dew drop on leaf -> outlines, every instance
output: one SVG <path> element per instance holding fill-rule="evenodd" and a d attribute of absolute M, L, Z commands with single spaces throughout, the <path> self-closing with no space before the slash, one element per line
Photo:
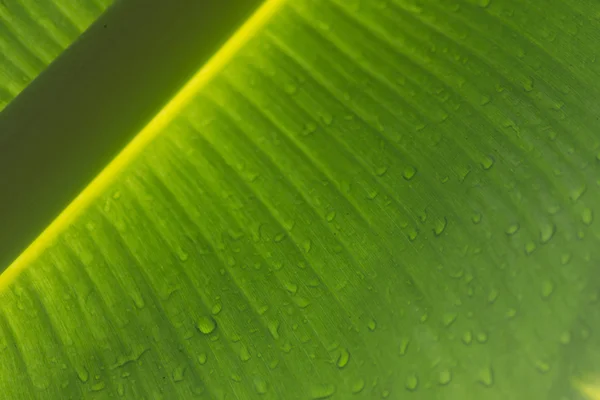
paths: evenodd
<path fill-rule="evenodd" d="M 482 214 L 480 213 L 475 213 L 471 218 L 472 223 L 474 224 L 478 224 L 480 223 L 482 218 Z"/>
<path fill-rule="evenodd" d="M 436 236 L 440 236 L 444 231 L 447 225 L 447 219 L 446 217 L 442 217 L 444 218 L 438 220 L 435 225 L 434 230 L 435 237 Z"/>
<path fill-rule="evenodd" d="M 402 176 L 403 174 L 404 179 L 408 180 L 408 181 L 413 179 L 417 172 L 416 168 L 413 166 L 407 166 L 403 171 Z"/>
<path fill-rule="evenodd" d="M 535 364 L 536 369 L 541 373 L 545 373 L 549 372 L 551 368 L 550 364 L 545 361 L 541 360 L 537 360 Z"/>
<path fill-rule="evenodd" d="M 487 387 L 491 387 L 494 383 L 494 375 L 493 371 L 491 367 L 488 366 L 481 369 L 478 374 L 478 382 L 482 384 L 483 386 Z"/>
<path fill-rule="evenodd" d="M 542 282 L 541 294 L 543 298 L 547 298 L 551 296 L 554 291 L 554 284 L 551 280 L 546 280 Z"/>
<path fill-rule="evenodd" d="M 335 386 L 331 384 L 322 384 L 320 385 L 313 386 L 313 387 L 311 391 L 311 395 L 312 399 L 316 400 L 327 399 L 331 397 L 335 394 L 336 390 Z"/>
<path fill-rule="evenodd" d="M 444 314 L 443 319 L 443 323 L 445 327 L 449 327 L 456 321 L 458 314 L 454 312 L 450 312 L 452 313 L 448 313 Z"/>
<path fill-rule="evenodd" d="M 293 298 L 294 303 L 299 307 L 303 309 L 309 306 L 310 305 L 310 301 L 307 298 L 299 296 Z"/>
<path fill-rule="evenodd" d="M 213 315 L 217 315 L 221 312 L 222 308 L 222 307 L 221 303 L 215 303 L 212 308 L 211 311 Z"/>
<path fill-rule="evenodd" d="M 296 93 L 297 91 L 297 85 L 293 83 L 288 83 L 284 85 L 284 90 L 288 95 L 292 95 Z"/>
<path fill-rule="evenodd" d="M 506 230 L 506 234 L 510 236 L 511 236 L 515 234 L 519 231 L 520 227 L 521 226 L 517 223 L 510 225 Z"/>
<path fill-rule="evenodd" d="M 266 394 L 268 390 L 268 384 L 267 382 L 264 378 L 256 376 L 253 381 L 255 390 L 258 394 Z"/>
<path fill-rule="evenodd" d="M 406 353 L 408 349 L 410 343 L 410 339 L 406 337 L 403 337 L 400 342 L 400 346 L 399 353 L 403 357 Z"/>
<path fill-rule="evenodd" d="M 172 373 L 172 378 L 174 382 L 179 382 L 183 380 L 184 378 L 185 371 L 186 367 L 183 365 L 182 365 L 175 368 Z"/>
<path fill-rule="evenodd" d="M 335 219 L 336 215 L 336 212 L 334 211 L 330 211 L 326 216 L 326 220 L 329 222 L 331 222 Z"/>
<path fill-rule="evenodd" d="M 469 345 L 472 343 L 473 337 L 472 333 L 469 329 L 468 331 L 465 331 L 461 339 L 462 340 L 464 344 Z"/>
<path fill-rule="evenodd" d="M 208 358 L 206 353 L 200 353 L 198 356 L 198 361 L 200 365 L 202 365 L 206 364 Z"/>
<path fill-rule="evenodd" d="M 569 331 L 565 331 L 567 332 L 562 333 L 559 339 L 561 344 L 566 345 L 570 343 L 571 341 L 571 334 Z"/>
<path fill-rule="evenodd" d="M 555 224 L 551 223 L 543 224 L 540 230 L 540 241 L 543 245 L 549 242 L 555 234 L 556 228 Z"/>
<path fill-rule="evenodd" d="M 251 355 L 246 345 L 242 345 L 240 351 L 239 357 L 241 361 L 245 362 L 251 359 Z"/>
<path fill-rule="evenodd" d="M 488 303 L 492 304 L 495 302 L 499 295 L 499 291 L 497 289 L 493 288 L 494 289 L 491 289 L 488 295 Z"/>
<path fill-rule="evenodd" d="M 365 387 L 365 383 L 364 379 L 358 379 L 353 383 L 351 388 L 352 392 L 352 393 L 357 394 L 361 392 L 364 388 Z"/>
<path fill-rule="evenodd" d="M 586 225 L 589 226 L 592 224 L 593 220 L 593 212 L 590 208 L 586 208 L 582 211 L 581 218 L 582 222 Z"/>
<path fill-rule="evenodd" d="M 487 342 L 488 340 L 488 336 L 486 332 L 482 331 L 478 333 L 477 332 L 476 339 L 477 341 L 482 344 Z"/>
<path fill-rule="evenodd" d="M 490 155 L 486 155 L 481 161 L 481 165 L 484 170 L 490 170 L 494 164 L 495 162 L 494 158 Z"/>
<path fill-rule="evenodd" d="M 340 368 L 344 368 L 348 363 L 350 359 L 350 355 L 349 351 L 345 348 L 340 348 L 340 353 L 337 359 L 337 366 Z"/>
<path fill-rule="evenodd" d="M 280 324 L 279 321 L 275 320 L 273 320 L 268 322 L 268 327 L 269 331 L 274 339 L 276 339 L 276 340 L 280 338 L 279 333 L 279 328 Z"/>
<path fill-rule="evenodd" d="M 368 323 L 368 329 L 371 331 L 375 331 L 377 324 L 375 320 L 373 319 L 371 319 Z"/>
<path fill-rule="evenodd" d="M 84 383 L 88 381 L 89 377 L 89 372 L 86 367 L 81 365 L 82 366 L 76 366 L 76 372 L 78 377 L 80 381 Z"/>
<path fill-rule="evenodd" d="M 317 131 L 317 126 L 315 123 L 311 122 L 305 124 L 303 130 L 302 129 L 302 134 L 303 136 L 307 136 L 312 134 Z"/>
<path fill-rule="evenodd" d="M 563 253 L 565 254 L 561 255 L 561 259 L 560 260 L 562 265 L 566 265 L 570 263 L 571 258 L 571 254 L 569 253 Z"/>
<path fill-rule="evenodd" d="M 375 169 L 375 174 L 380 177 L 384 175 L 385 175 L 388 170 L 388 167 L 386 166 L 382 166 Z"/>
<path fill-rule="evenodd" d="M 287 291 L 294 295 L 295 294 L 297 293 L 298 289 L 298 285 L 292 282 L 287 281 L 287 282 L 284 283 L 284 285 Z"/>
<path fill-rule="evenodd" d="M 106 386 L 105 382 L 103 381 L 101 381 L 96 383 L 91 386 L 91 390 L 94 392 L 98 392 L 103 390 Z"/>
<path fill-rule="evenodd" d="M 438 381 L 440 385 L 446 385 L 450 383 L 452 379 L 452 373 L 450 369 L 445 369 L 440 372 Z"/>
<path fill-rule="evenodd" d="M 303 248 L 305 252 L 305 253 L 309 253 L 312 247 L 312 243 L 310 239 L 308 239 L 303 242 Z"/>
<path fill-rule="evenodd" d="M 418 389 L 419 380 L 416 374 L 412 373 L 406 377 L 405 382 L 405 388 L 410 391 L 414 391 Z"/>
<path fill-rule="evenodd" d="M 197 325 L 196 325 L 199 331 L 204 334 L 209 334 L 215 331 L 216 327 L 216 322 L 212 317 L 208 316 L 203 316 L 198 319 Z"/>
<path fill-rule="evenodd" d="M 525 254 L 527 255 L 531 255 L 537 248 L 536 244 L 533 242 L 528 242 L 525 246 Z"/>

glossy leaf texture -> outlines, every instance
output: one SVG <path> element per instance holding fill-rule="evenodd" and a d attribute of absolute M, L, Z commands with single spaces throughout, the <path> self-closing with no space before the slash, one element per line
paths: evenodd
<path fill-rule="evenodd" d="M 600 6 L 592 1 L 487 0 L 450 2 L 435 0 L 410 1 L 291 0 L 284 3 L 234 57 L 173 114 L 161 116 L 168 121 L 139 154 L 122 163 L 118 173 L 65 225 L 41 236 L 46 248 L 28 259 L 26 267 L 0 294 L 0 389 L 11 398 L 225 398 L 322 399 L 326 398 L 505 399 L 579 399 L 599 384 L 600 275 L 599 180 L 600 123 L 597 110 L 600 64 L 596 63 Z"/>

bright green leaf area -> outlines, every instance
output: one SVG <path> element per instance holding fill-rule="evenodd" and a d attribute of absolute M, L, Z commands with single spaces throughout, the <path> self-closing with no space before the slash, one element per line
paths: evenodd
<path fill-rule="evenodd" d="M 114 0 L 0 0 L 0 111 L 34 79 L 94 21 Z"/>
<path fill-rule="evenodd" d="M 75 218 L 55 234 L 43 236 L 48 245 L 0 295 L 0 392 L 10 399 L 40 398 L 219 399 L 355 399 L 582 399 L 600 385 L 600 226 L 599 133 L 600 65 L 597 61 L 600 3 L 584 0 L 444 0 L 290 0 L 163 128 Z"/>

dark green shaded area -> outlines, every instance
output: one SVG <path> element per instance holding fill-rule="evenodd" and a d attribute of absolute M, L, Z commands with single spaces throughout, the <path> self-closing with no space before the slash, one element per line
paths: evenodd
<path fill-rule="evenodd" d="M 68 49 L 6 107 L 0 116 L 0 218 L 0 266 L 4 269 L 56 216 L 114 156 L 157 112 L 224 42 L 249 15 L 259 2 L 255 0 L 202 1 L 192 0 L 130 0 L 117 3 L 99 19 Z"/>

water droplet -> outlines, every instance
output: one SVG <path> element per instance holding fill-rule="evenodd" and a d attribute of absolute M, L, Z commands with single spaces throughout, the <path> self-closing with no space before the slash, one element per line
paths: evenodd
<path fill-rule="evenodd" d="M 286 236 L 287 235 L 283 232 L 279 232 L 281 233 L 276 234 L 274 238 L 274 242 L 278 243 L 284 240 Z"/>
<path fill-rule="evenodd" d="M 368 323 L 368 328 L 370 331 L 374 331 L 376 329 L 377 325 L 376 321 L 373 319 L 371 319 Z"/>
<path fill-rule="evenodd" d="M 318 385 L 313 387 L 311 391 L 312 400 L 313 399 L 318 400 L 322 399 L 326 399 L 329 398 L 334 395 L 336 391 L 336 387 L 334 385 L 330 384 L 321 384 L 323 385 Z"/>
<path fill-rule="evenodd" d="M 381 177 L 381 176 L 385 175 L 388 170 L 388 167 L 386 166 L 381 166 L 375 169 L 375 173 L 376 175 Z"/>
<path fill-rule="evenodd" d="M 528 255 L 532 254 L 537 248 L 537 245 L 533 242 L 528 242 L 525 246 L 525 254 Z"/>
<path fill-rule="evenodd" d="M 571 333 L 568 331 L 567 331 L 562 334 L 561 333 L 560 339 L 559 339 L 562 344 L 565 345 L 569 344 L 571 341 Z"/>
<path fill-rule="evenodd" d="M 117 200 L 121 198 L 121 192 L 117 190 L 117 191 L 114 192 L 112 196 L 113 199 Z"/>
<path fill-rule="evenodd" d="M 222 307 L 221 303 L 215 303 L 212 308 L 211 311 L 213 315 L 217 315 L 221 312 L 222 308 Z"/>
<path fill-rule="evenodd" d="M 117 392 L 119 396 L 124 396 L 125 390 L 124 385 L 121 383 L 119 383 L 117 387 Z"/>
<path fill-rule="evenodd" d="M 350 359 L 350 354 L 348 350 L 344 348 L 340 348 L 340 353 L 337 359 L 337 366 L 340 368 L 344 368 L 348 363 Z"/>
<path fill-rule="evenodd" d="M 495 159 L 490 155 L 486 155 L 481 161 L 481 165 L 484 170 L 490 170 L 494 164 L 495 163 Z"/>
<path fill-rule="evenodd" d="M 373 188 L 368 190 L 367 191 L 367 199 L 372 200 L 373 200 L 377 197 L 379 193 L 377 189 Z"/>
<path fill-rule="evenodd" d="M 463 333 L 462 338 L 461 338 L 464 344 L 468 345 L 472 343 L 473 341 L 473 333 L 470 331 L 465 331 L 467 332 Z"/>
<path fill-rule="evenodd" d="M 410 339 L 405 337 L 404 336 L 401 340 L 400 345 L 400 349 L 399 354 L 403 357 L 406 353 L 410 343 Z"/>
<path fill-rule="evenodd" d="M 280 338 L 278 330 L 279 330 L 280 322 L 277 320 L 273 320 L 268 322 L 268 327 L 269 331 L 274 339 L 276 339 L 276 340 Z"/>
<path fill-rule="evenodd" d="M 324 124 L 329 126 L 330 125 L 332 124 L 334 118 L 333 115 L 332 115 L 328 113 L 320 113 L 319 116 L 321 120 Z"/>
<path fill-rule="evenodd" d="M 182 365 L 175 368 L 172 373 L 172 378 L 174 382 L 178 382 L 183 381 L 186 368 L 184 365 Z"/>
<path fill-rule="evenodd" d="M 293 83 L 286 83 L 284 87 L 284 90 L 288 95 L 292 95 L 296 93 L 298 88 L 297 89 L 297 85 Z"/>
<path fill-rule="evenodd" d="M 298 289 L 298 285 L 292 282 L 287 281 L 287 282 L 284 283 L 285 289 L 293 295 L 294 295 L 297 293 Z"/>
<path fill-rule="evenodd" d="M 582 222 L 586 225 L 589 226 L 592 224 L 593 220 L 593 212 L 590 208 L 586 208 L 582 211 L 581 218 Z"/>
<path fill-rule="evenodd" d="M 384 398 L 388 398 L 390 394 L 391 394 L 389 390 L 384 389 L 381 393 L 381 398 L 386 399 Z"/>
<path fill-rule="evenodd" d="M 197 324 L 197 328 L 201 333 L 205 334 L 209 334 L 213 332 L 216 328 L 217 325 L 215 320 L 210 316 L 203 316 L 198 319 Z"/>
<path fill-rule="evenodd" d="M 546 280 L 542 282 L 541 294 L 543 298 L 547 298 L 551 296 L 554 291 L 555 286 L 553 282 L 549 280 Z"/>
<path fill-rule="evenodd" d="M 200 365 L 202 365 L 206 364 L 208 358 L 206 353 L 200 353 L 198 356 L 198 361 Z"/>
<path fill-rule="evenodd" d="M 491 4 L 491 0 L 479 0 L 479 6 L 482 8 L 487 8 Z"/>
<path fill-rule="evenodd" d="M 542 226 L 540 232 L 540 241 L 543 245 L 547 243 L 551 240 L 555 233 L 556 229 L 556 225 L 552 223 L 547 223 Z"/>
<path fill-rule="evenodd" d="M 188 260 L 189 256 L 187 252 L 185 251 L 180 247 L 179 247 L 176 252 L 178 257 L 180 261 L 184 262 Z"/>
<path fill-rule="evenodd" d="M 452 374 L 451 370 L 447 369 L 445 369 L 441 371 L 439 375 L 439 384 L 442 385 L 446 385 L 450 383 L 452 379 Z"/>
<path fill-rule="evenodd" d="M 92 391 L 97 392 L 102 391 L 106 386 L 105 382 L 103 380 L 92 385 L 91 388 Z"/>
<path fill-rule="evenodd" d="M 310 305 L 310 301 L 307 298 L 299 296 L 293 298 L 294 303 L 299 307 L 303 309 L 309 306 Z"/>
<path fill-rule="evenodd" d="M 561 209 L 560 205 L 558 204 L 554 204 L 549 206 L 548 206 L 546 210 L 548 214 L 552 215 L 556 215 Z"/>
<path fill-rule="evenodd" d="M 251 359 L 251 355 L 246 345 L 242 345 L 240 349 L 240 352 L 239 357 L 241 361 L 245 362 Z"/>
<path fill-rule="evenodd" d="M 81 365 L 82 366 L 76 366 L 76 372 L 78 377 L 80 381 L 84 383 L 88 381 L 89 377 L 89 372 L 86 367 Z"/>
<path fill-rule="evenodd" d="M 478 333 L 477 332 L 476 339 L 477 341 L 482 344 L 487 342 L 488 340 L 488 336 L 486 332 L 482 331 Z"/>
<path fill-rule="evenodd" d="M 403 171 L 402 176 L 403 174 L 404 179 L 408 180 L 408 181 L 413 179 L 417 172 L 416 168 L 413 166 L 407 166 Z"/>
<path fill-rule="evenodd" d="M 514 308 L 509 308 L 506 313 L 506 317 L 510 319 L 514 318 L 516 316 L 517 312 L 518 311 Z"/>
<path fill-rule="evenodd" d="M 437 220 L 433 231 L 435 235 L 436 236 L 440 236 L 444 231 L 447 225 L 447 219 L 446 217 L 442 217 L 444 218 Z"/>
<path fill-rule="evenodd" d="M 475 224 L 479 224 L 481 222 L 482 218 L 482 214 L 481 213 L 477 213 L 472 216 L 471 221 Z"/>
<path fill-rule="evenodd" d="M 303 242 L 303 248 L 305 252 L 305 253 L 309 253 L 311 251 L 312 245 L 312 241 L 309 239 L 308 239 Z"/>
<path fill-rule="evenodd" d="M 511 236 L 515 234 L 519 231 L 520 227 L 521 226 L 517 223 L 511 225 L 507 228 L 506 233 L 507 235 Z"/>
<path fill-rule="evenodd" d="M 561 264 L 563 265 L 565 265 L 569 264 L 570 261 L 572 256 L 571 255 L 570 253 L 566 253 L 562 255 L 561 256 Z"/>
<path fill-rule="evenodd" d="M 418 236 L 418 230 L 412 227 L 411 227 L 408 232 L 408 238 L 410 242 L 414 242 Z"/>
<path fill-rule="evenodd" d="M 537 360 L 535 364 L 536 369 L 541 373 L 545 373 L 549 372 L 551 368 L 550 364 L 545 361 L 541 360 Z"/>
<path fill-rule="evenodd" d="M 534 82 L 532 78 L 530 77 L 528 77 L 523 83 L 523 87 L 526 92 L 530 92 L 533 90 L 534 86 Z"/>
<path fill-rule="evenodd" d="M 407 376 L 407 377 L 405 381 L 405 386 L 407 390 L 411 391 L 415 391 L 418 387 L 419 381 L 417 375 L 413 373 L 412 373 Z"/>
<path fill-rule="evenodd" d="M 449 327 L 456 321 L 458 314 L 454 312 L 450 312 L 452 313 L 448 313 L 444 314 L 443 319 L 443 323 L 445 327 Z"/>
<path fill-rule="evenodd" d="M 482 384 L 483 386 L 487 387 L 491 387 L 494 383 L 494 374 L 492 368 L 488 366 L 481 369 L 478 375 L 478 382 Z"/>
<path fill-rule="evenodd" d="M 307 136 L 312 134 L 317 131 L 317 126 L 315 123 L 311 122 L 305 124 L 301 133 L 303 136 Z"/>
<path fill-rule="evenodd" d="M 326 216 L 326 220 L 329 222 L 331 222 L 335 219 L 336 215 L 336 212 L 334 211 L 330 211 Z"/>
<path fill-rule="evenodd" d="M 253 379 L 255 391 L 259 394 L 266 394 L 268 390 L 268 385 L 266 380 L 261 377 L 256 376 L 258 377 L 254 377 L 254 381 Z"/>
<path fill-rule="evenodd" d="M 361 392 L 364 389 L 365 385 L 365 381 L 362 379 L 360 379 L 358 380 L 352 384 L 352 388 L 351 389 L 353 394 L 357 394 Z"/>
<path fill-rule="evenodd" d="M 496 300 L 498 298 L 499 292 L 497 289 L 493 288 L 488 295 L 488 302 L 491 304 L 493 304 Z"/>

